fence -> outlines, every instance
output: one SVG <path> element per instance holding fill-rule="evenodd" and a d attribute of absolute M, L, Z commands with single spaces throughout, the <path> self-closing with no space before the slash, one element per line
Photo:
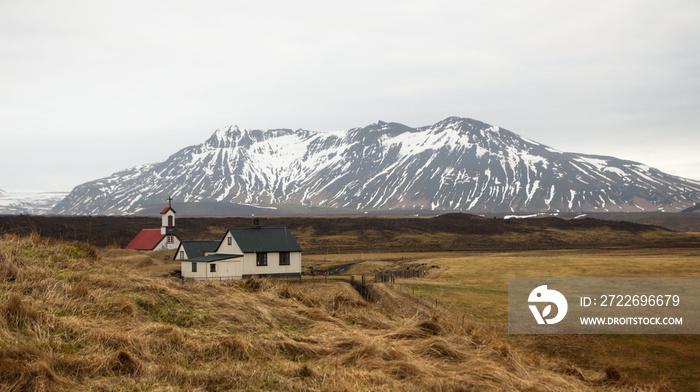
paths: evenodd
<path fill-rule="evenodd" d="M 441 307 L 447 313 L 447 309 L 446 304 L 439 302 L 437 298 L 432 298 L 426 295 L 421 294 L 420 291 L 416 296 L 415 289 L 399 284 L 394 283 L 396 278 L 404 279 L 416 277 L 421 277 L 425 275 L 424 271 L 412 269 L 407 270 L 387 271 L 374 271 L 374 282 L 379 283 L 389 283 L 385 286 L 395 292 L 403 295 L 409 299 L 422 305 L 434 310 L 439 311 Z M 381 294 L 370 288 L 369 280 L 366 275 L 313 275 L 311 276 L 292 278 L 286 277 L 282 279 L 288 283 L 304 283 L 309 284 L 335 282 L 345 282 L 350 283 L 357 292 L 366 300 L 370 302 L 375 302 L 381 299 Z M 461 322 L 464 327 L 466 314 L 462 314 Z M 455 321 L 459 322 L 459 318 Z"/>
<path fill-rule="evenodd" d="M 405 269 L 407 270 L 385 271 L 375 271 L 374 276 L 374 282 L 395 283 L 395 278 L 407 278 L 420 277 L 424 276 L 424 272 L 420 270 L 412 269 Z"/>
<path fill-rule="evenodd" d="M 445 303 L 440 304 L 437 298 L 431 298 L 420 293 L 416 296 L 415 289 L 404 286 L 400 284 L 395 285 L 391 284 L 386 286 L 388 288 L 397 293 L 399 293 L 411 300 L 436 311 L 440 311 L 440 307 L 442 307 L 443 315 L 452 319 L 459 325 L 460 319 L 458 314 L 461 314 L 461 326 L 464 327 L 467 314 L 463 313 L 455 313 L 453 308 L 452 311 L 448 312 L 447 307 Z M 454 316 L 458 316 L 455 319 Z"/>

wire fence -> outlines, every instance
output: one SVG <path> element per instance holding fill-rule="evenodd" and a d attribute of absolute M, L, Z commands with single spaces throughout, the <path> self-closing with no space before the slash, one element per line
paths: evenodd
<path fill-rule="evenodd" d="M 416 293 L 415 288 L 405 284 L 397 283 L 396 279 L 407 279 L 425 277 L 425 271 L 414 269 L 408 269 L 406 270 L 384 271 L 375 271 L 374 274 L 352 275 L 316 275 L 306 276 L 293 279 L 287 279 L 287 283 L 301 283 L 312 284 L 317 283 L 340 282 L 350 283 L 358 292 L 362 297 L 371 302 L 375 302 L 381 299 L 377 291 L 370 288 L 371 283 L 384 283 L 386 287 L 394 292 L 403 296 L 408 300 L 412 301 L 434 311 L 440 311 L 449 316 L 446 303 L 442 302 L 437 298 L 432 297 L 420 292 Z M 464 326 L 465 322 L 466 314 L 461 314 L 461 325 Z"/>

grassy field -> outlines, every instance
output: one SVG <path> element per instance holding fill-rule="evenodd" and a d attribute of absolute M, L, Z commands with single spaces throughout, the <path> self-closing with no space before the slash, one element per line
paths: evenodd
<path fill-rule="evenodd" d="M 362 255 L 367 261 L 354 265 L 355 271 L 368 273 L 377 268 L 398 269 L 425 263 L 440 268 L 429 268 L 427 277 L 398 280 L 394 286 L 432 303 L 437 299 L 439 307 L 458 324 L 463 316 L 477 325 L 481 331 L 490 333 L 527 354 L 535 354 L 552 359 L 566 360 L 585 373 L 611 367 L 631 378 L 646 382 L 657 382 L 670 386 L 675 390 L 695 391 L 700 389 L 700 335 L 507 335 L 507 277 L 550 276 L 593 277 L 627 276 L 700 276 L 700 248 L 684 249 L 570 250 L 531 251 L 500 253 L 473 253 L 469 254 L 441 253 L 425 255 L 407 255 L 406 260 L 397 259 L 395 255 Z M 337 255 L 336 259 L 342 259 L 348 255 Z"/>
<path fill-rule="evenodd" d="M 463 258 L 441 254 L 388 257 L 379 254 L 352 267 L 359 271 L 372 267 L 361 263 L 415 264 L 444 263 L 440 268 L 431 268 L 429 277 L 416 281 L 429 294 L 454 298 L 447 311 L 435 311 L 381 283 L 369 287 L 370 303 L 346 282 L 311 282 L 297 283 L 260 279 L 232 282 L 183 282 L 170 274 L 179 267 L 162 252 L 141 253 L 114 248 L 98 249 L 83 243 L 70 243 L 34 236 L 0 236 L 0 391 L 69 391 L 95 390 L 140 391 L 156 390 L 171 391 L 271 390 L 308 391 L 664 391 L 662 383 L 640 383 L 610 366 L 578 367 L 565 352 L 560 356 L 539 354 L 519 342 L 493 332 L 485 322 L 468 320 L 465 326 L 453 319 L 467 304 L 459 287 L 473 280 Z M 487 291 L 501 287 L 500 277 L 485 283 L 476 279 L 496 308 L 500 295 Z M 486 309 L 473 308 L 471 312 L 491 321 Z M 480 264 L 487 263 L 489 255 L 484 255 Z M 513 349 L 517 343 L 525 350 Z"/>

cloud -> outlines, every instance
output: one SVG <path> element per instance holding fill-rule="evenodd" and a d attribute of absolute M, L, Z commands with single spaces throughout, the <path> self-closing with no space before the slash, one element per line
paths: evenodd
<path fill-rule="evenodd" d="M 332 130 L 360 126 L 381 119 L 416 126 L 431 124 L 451 115 L 471 117 L 499 125 L 560 149 L 612 150 L 607 141 L 642 138 L 661 133 L 697 145 L 697 125 L 700 121 L 700 50 L 695 43 L 700 24 L 700 4 L 694 1 L 568 2 L 549 1 L 519 2 L 390 1 L 345 3 L 312 1 L 286 2 L 201 1 L 147 2 L 35 1 L 6 3 L 0 16 L 0 128 L 16 134 L 12 147 L 0 147 L 4 162 L 25 159 L 44 160 L 31 149 L 32 138 L 48 133 L 59 133 L 72 143 L 95 143 L 85 135 L 115 136 L 140 142 L 131 146 L 134 156 L 144 156 L 165 138 L 176 137 L 191 144 L 207 137 L 216 128 L 233 123 L 252 128 L 281 127 Z M 103 151 L 99 145 L 91 144 L 84 147 Z"/>

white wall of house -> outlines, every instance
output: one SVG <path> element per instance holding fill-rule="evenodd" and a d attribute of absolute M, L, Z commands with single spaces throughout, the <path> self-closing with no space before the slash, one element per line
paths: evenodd
<path fill-rule="evenodd" d="M 203 262 L 199 262 L 181 261 L 181 274 L 183 278 L 190 279 L 206 279 L 206 273 L 207 263 Z M 196 272 L 192 272 L 192 268 L 193 262 L 196 266 Z"/>
<path fill-rule="evenodd" d="M 216 262 L 208 263 L 209 265 L 207 268 L 207 279 L 241 279 L 242 275 L 242 263 L 240 259 L 234 261 L 232 260 L 227 260 Z M 212 264 L 216 264 L 216 272 L 211 272 L 210 268 Z"/>
<path fill-rule="evenodd" d="M 156 246 L 153 250 L 177 249 L 180 243 L 180 240 L 175 236 L 165 236 Z M 168 242 L 168 237 L 172 237 L 172 242 Z"/>
<path fill-rule="evenodd" d="M 184 247 L 181 247 L 176 254 L 174 258 L 176 260 L 184 260 L 189 258 L 186 251 Z"/>
<path fill-rule="evenodd" d="M 257 266 L 257 258 L 256 253 L 245 253 L 243 259 L 243 275 L 280 274 L 297 274 L 301 272 L 301 252 L 290 252 L 290 265 L 279 265 L 279 252 L 267 252 L 267 266 Z"/>
<path fill-rule="evenodd" d="M 213 253 L 220 254 L 243 254 L 243 253 L 239 246 L 236 242 L 231 233 L 227 231 L 226 235 L 215 252 Z M 230 246 L 229 244 L 230 241 Z"/>
<path fill-rule="evenodd" d="M 184 279 L 189 279 L 203 280 L 208 279 L 218 280 L 235 279 L 241 279 L 242 275 L 242 263 L 240 258 L 238 259 L 231 259 L 212 262 L 201 262 L 181 261 L 181 273 Z M 197 271 L 192 273 L 192 265 L 194 262 L 197 266 Z M 211 272 L 211 265 L 215 265 L 215 271 Z"/>

